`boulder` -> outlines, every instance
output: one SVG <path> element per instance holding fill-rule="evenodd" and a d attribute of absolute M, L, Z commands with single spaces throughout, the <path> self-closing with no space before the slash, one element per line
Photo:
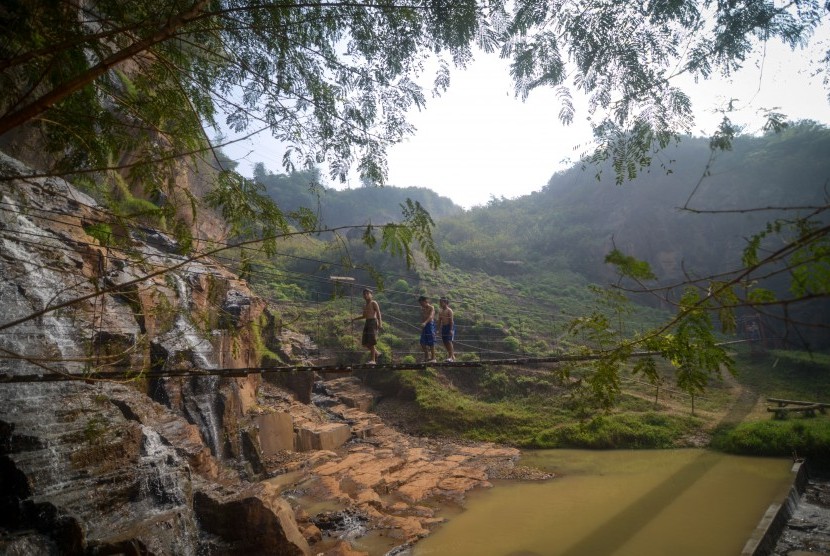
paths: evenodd
<path fill-rule="evenodd" d="M 193 507 L 203 530 L 222 539 L 226 545 L 227 553 L 242 554 L 280 554 L 290 556 L 310 555 L 311 551 L 308 543 L 298 528 L 293 511 L 287 501 L 279 497 L 279 492 L 275 487 L 267 483 L 258 483 L 243 491 L 227 496 L 217 492 L 200 491 L 195 493 Z"/>
<path fill-rule="evenodd" d="M 351 438 L 351 429 L 346 423 L 326 423 L 316 424 L 308 423 L 298 430 L 296 450 L 300 451 L 323 450 L 334 450 L 338 448 Z"/>
<path fill-rule="evenodd" d="M 284 412 L 276 412 L 256 416 L 254 420 L 259 430 L 259 441 L 263 456 L 267 457 L 275 455 L 282 451 L 289 451 L 294 449 L 294 439 L 293 420 L 290 413 Z"/>
<path fill-rule="evenodd" d="M 328 395 L 336 398 L 347 407 L 356 409 L 362 412 L 366 412 L 372 409 L 380 394 L 364 386 L 358 377 L 350 376 L 325 381 L 324 386 Z"/>
<path fill-rule="evenodd" d="M 336 546 L 327 552 L 326 551 L 326 556 L 369 556 L 368 552 L 359 551 L 354 549 L 348 541 L 340 541 Z"/>

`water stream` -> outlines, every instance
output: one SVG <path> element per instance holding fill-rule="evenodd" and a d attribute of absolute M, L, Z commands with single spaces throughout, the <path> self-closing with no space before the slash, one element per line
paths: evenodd
<path fill-rule="evenodd" d="M 179 311 L 177 312 L 174 326 L 175 334 L 180 336 L 186 347 L 192 351 L 194 364 L 203 369 L 211 369 L 216 367 L 213 361 L 213 348 L 210 342 L 202 336 L 190 320 L 191 304 L 191 290 L 185 279 L 174 273 L 169 273 L 176 284 L 177 292 L 179 299 Z"/>
<path fill-rule="evenodd" d="M 180 464 L 179 457 L 173 447 L 164 442 L 159 434 L 154 430 L 141 424 L 142 435 L 141 454 L 140 464 L 146 467 L 147 471 L 141 474 L 139 492 L 142 497 L 151 498 L 154 502 L 151 507 L 174 505 L 186 504 L 187 496 L 184 491 L 186 483 L 180 475 Z"/>
<path fill-rule="evenodd" d="M 16 283 L 17 291 L 12 294 L 16 299 L 5 299 L 4 321 L 10 321 L 61 302 L 76 295 L 75 284 L 68 283 L 64 275 L 50 267 L 55 265 L 54 261 L 44 261 L 38 251 L 29 249 L 12 240 L 0 237 L 0 248 L 14 263 L 4 270 L 4 277 L 8 276 L 9 281 Z M 2 339 L 14 347 L 13 351 L 24 355 L 31 351 L 31 345 L 41 346 L 44 353 L 30 354 L 36 358 L 45 356 L 44 341 L 32 342 L 33 337 L 42 337 L 47 345 L 57 350 L 54 355 L 64 361 L 52 365 L 67 371 L 78 371 L 81 365 L 68 362 L 83 357 L 83 353 L 77 341 L 77 324 L 57 311 L 47 313 L 39 318 L 15 327 Z M 34 225 L 24 215 L 17 215 L 14 219 L 8 219 L 5 223 L 12 232 L 23 237 L 42 237 L 44 245 L 53 241 L 48 232 Z"/>
<path fill-rule="evenodd" d="M 521 462 L 561 474 L 555 479 L 541 483 L 499 483 L 492 489 L 471 493 L 465 509 L 427 538 L 415 545 L 412 555 L 493 556 L 524 555 L 592 556 L 603 555 L 628 556 L 733 556 L 738 554 L 770 504 L 784 500 L 792 479 L 790 460 L 731 456 L 696 449 L 657 451 L 602 451 L 551 450 L 525 453 Z"/>
<path fill-rule="evenodd" d="M 220 413 L 217 407 L 217 397 L 219 377 L 215 375 L 196 376 L 187 380 L 184 387 L 188 393 L 185 409 L 192 420 L 199 426 L 207 444 L 215 456 L 221 457 L 222 426 Z M 169 274 L 175 282 L 179 299 L 179 306 L 171 335 L 178 340 L 185 350 L 190 352 L 193 364 L 202 369 L 215 369 L 214 350 L 212 344 L 202 336 L 190 319 L 191 309 L 191 290 L 185 279 L 177 274 Z"/>

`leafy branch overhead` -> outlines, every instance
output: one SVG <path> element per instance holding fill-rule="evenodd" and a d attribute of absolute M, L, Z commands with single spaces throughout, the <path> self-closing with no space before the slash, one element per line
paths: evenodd
<path fill-rule="evenodd" d="M 5 4 L 1 17 L 6 39 L 0 47 L 0 136 L 24 124 L 36 124 L 61 156 L 58 172 L 107 167 L 129 151 L 135 164 L 162 167 L 165 156 L 210 149 L 201 125 L 214 126 L 221 114 L 234 131 L 266 130 L 288 145 L 284 164 L 310 167 L 326 161 L 333 177 L 343 179 L 352 167 L 376 184 L 386 179 L 386 148 L 414 132 L 406 112 L 424 108 L 427 96 L 421 83 L 429 58 L 439 58 L 432 92 L 439 93 L 450 85 L 449 65 L 466 66 L 476 48 L 509 58 L 517 95 L 524 98 L 540 87 L 555 87 L 562 102 L 561 120 L 574 121 L 573 94 L 585 94 L 598 140 L 597 160 L 613 157 L 618 175 L 627 175 L 650 160 L 650 148 L 692 128 L 692 103 L 675 81 L 683 73 L 698 78 L 736 71 L 762 41 L 777 39 L 792 47 L 805 45 L 826 14 L 819 0 L 798 0 L 779 6 L 771 2 L 715 2 L 695 0 L 638 3 L 589 1 L 428 0 L 375 2 L 317 2 L 238 0 L 196 0 L 183 4 L 167 0 L 98 0 L 81 8 L 73 3 L 13 0 Z"/>

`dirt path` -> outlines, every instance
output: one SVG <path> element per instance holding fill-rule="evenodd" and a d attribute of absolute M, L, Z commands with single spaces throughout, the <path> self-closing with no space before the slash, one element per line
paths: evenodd
<path fill-rule="evenodd" d="M 725 381 L 732 391 L 737 394 L 731 406 L 721 418 L 716 425 L 729 424 L 737 424 L 745 420 L 747 416 L 752 413 L 758 401 L 759 397 L 758 393 L 742 385 L 732 376 L 725 372 Z"/>

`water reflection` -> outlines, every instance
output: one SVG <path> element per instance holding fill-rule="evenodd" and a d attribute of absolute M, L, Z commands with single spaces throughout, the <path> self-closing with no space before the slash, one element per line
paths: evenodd
<path fill-rule="evenodd" d="M 559 473 L 561 477 L 545 483 L 503 483 L 492 489 L 471 495 L 465 511 L 415 547 L 414 555 L 536 555 L 589 556 L 597 555 L 642 556 L 711 556 L 740 554 L 744 544 L 771 502 L 780 502 L 787 493 L 791 480 L 789 460 L 738 457 L 691 449 L 663 451 L 611 451 L 605 452 L 564 450 L 529 452 L 523 457 L 523 463 Z"/>

